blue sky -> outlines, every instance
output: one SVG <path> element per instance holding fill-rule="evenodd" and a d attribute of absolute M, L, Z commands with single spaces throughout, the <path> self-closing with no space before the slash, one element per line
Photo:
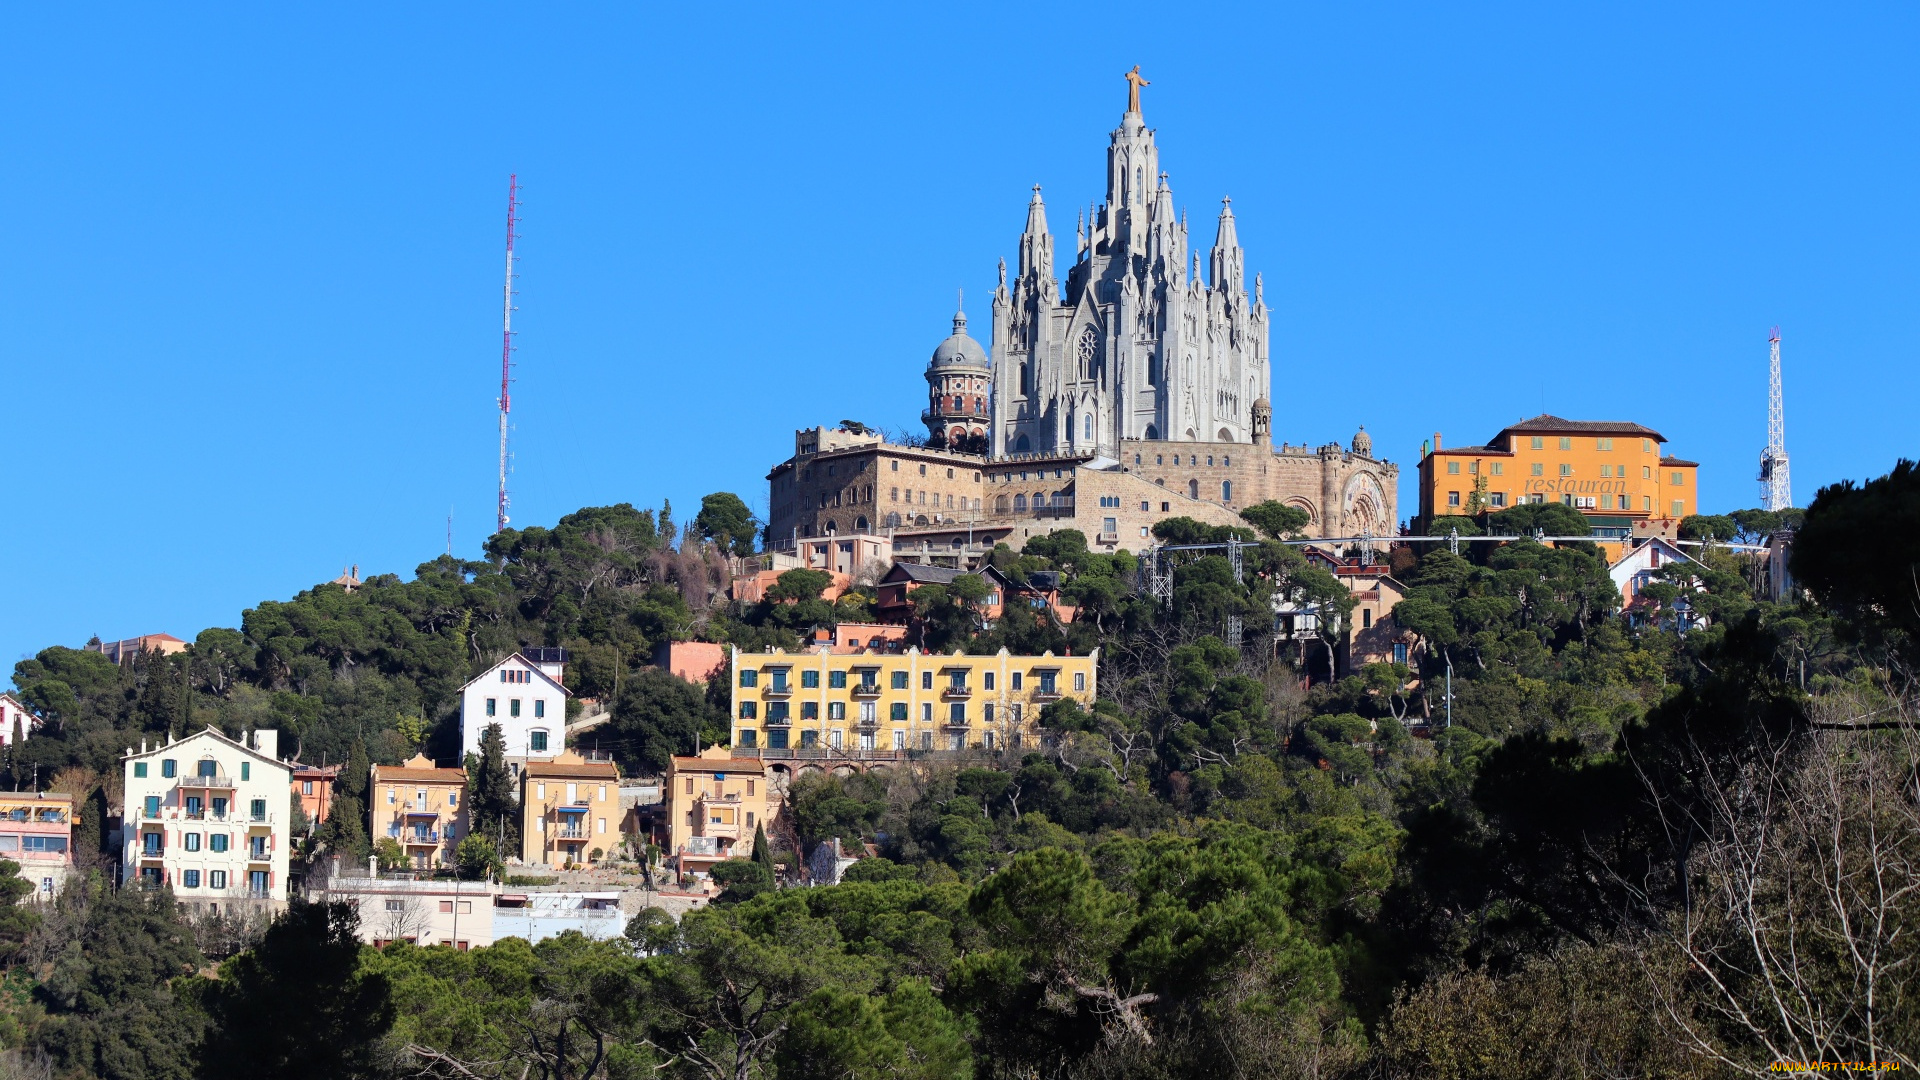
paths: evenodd
<path fill-rule="evenodd" d="M 964 287 L 982 337 L 997 258 L 1013 256 L 1030 185 L 1043 184 L 1060 244 L 1103 183 L 1102 153 L 1136 62 L 1175 198 L 1202 224 L 1232 195 L 1249 270 L 1264 273 L 1273 319 L 1275 438 L 1344 441 L 1362 423 L 1402 470 L 1403 518 L 1422 438 L 1474 443 L 1526 414 L 1635 419 L 1664 431 L 1673 452 L 1699 460 L 1707 509 L 1752 506 L 1764 426 L 1766 329 L 1784 327 L 1788 440 L 1800 500 L 1837 478 L 1876 475 L 1911 453 L 1916 381 L 1916 8 L 1864 5 L 1026 5 L 526 10 L 473 4 L 315 9 L 15 7 L 0 41 L 0 174 L 7 226 L 0 290 L 9 573 L 0 660 L 86 639 L 237 624 L 242 608 L 328 580 L 347 564 L 402 574 L 444 549 L 449 509 L 457 553 L 475 556 L 492 520 L 502 218 L 507 174 L 525 183 L 514 474 L 516 524 L 547 524 L 580 505 L 670 500 L 683 520 L 707 491 L 734 490 L 764 509 L 766 468 L 791 453 L 792 429 L 849 418 L 904 427 L 924 404 L 922 369 Z"/>

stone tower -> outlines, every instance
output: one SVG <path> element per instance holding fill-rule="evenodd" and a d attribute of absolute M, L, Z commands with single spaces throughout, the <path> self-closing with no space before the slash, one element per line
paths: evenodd
<path fill-rule="evenodd" d="M 1249 443 L 1266 432 L 1254 409 L 1269 396 L 1268 316 L 1256 277 L 1251 297 L 1230 203 L 1224 199 L 1204 281 L 1199 252 L 1190 250 L 1187 222 L 1176 214 L 1166 175 L 1160 172 L 1154 136 L 1137 109 L 1137 86 L 1108 147 L 1106 202 L 1082 214 L 1076 228 L 1076 258 L 1062 286 L 1055 276 L 1052 239 L 1039 187 L 1034 188 L 1020 241 L 1016 278 L 1009 284 L 1003 262 L 993 308 L 990 456 L 1081 453 L 1119 454 L 1121 439 Z"/>
<path fill-rule="evenodd" d="M 923 413 L 931 446 L 969 453 L 986 453 L 990 412 L 990 388 L 993 372 L 986 350 L 966 332 L 967 320 L 962 309 L 954 315 L 952 335 L 935 348 L 925 375 L 929 386 L 929 408 Z"/>

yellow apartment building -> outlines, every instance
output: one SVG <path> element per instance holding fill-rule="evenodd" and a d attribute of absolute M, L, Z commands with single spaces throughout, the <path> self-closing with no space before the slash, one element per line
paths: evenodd
<path fill-rule="evenodd" d="M 369 805 L 369 833 L 376 841 L 383 836 L 398 841 L 414 869 L 425 870 L 452 865 L 458 841 L 466 835 L 468 819 L 465 792 L 468 777 L 462 768 L 439 768 L 431 759 L 419 754 L 400 766 L 372 766 Z"/>
<path fill-rule="evenodd" d="M 1495 512 L 1526 503 L 1560 502 L 1585 513 L 1597 537 L 1624 539 L 1697 512 L 1697 463 L 1666 454 L 1664 436 L 1648 427 L 1625 421 L 1577 421 L 1543 415 L 1508 426 L 1483 445 L 1443 448 L 1438 433 L 1419 463 L 1420 512 L 1414 527 L 1420 532 L 1436 517 Z"/>
<path fill-rule="evenodd" d="M 836 654 L 824 649 L 805 653 L 733 653 L 733 747 L 760 757 L 859 756 L 891 752 L 981 750 L 1015 750 L 1038 745 L 1038 716 L 1047 703 L 1070 697 L 1089 707 L 1095 699 L 1098 650 L 1087 656 L 1014 656 L 1003 649 L 995 655 L 925 654 L 913 649 L 901 654 Z"/>
<path fill-rule="evenodd" d="M 670 805 L 668 850 L 676 869 L 683 873 L 704 874 L 713 864 L 730 858 L 749 857 L 756 827 L 770 827 L 783 802 L 774 776 L 764 775 L 762 763 L 754 758 L 735 758 L 729 747 L 711 747 L 695 756 L 673 756 L 667 776 L 667 799 Z"/>
<path fill-rule="evenodd" d="M 590 761 L 575 751 L 567 751 L 548 761 L 530 760 L 521 774 L 522 861 L 559 869 L 569 864 L 584 865 L 598 860 L 618 847 L 622 839 L 619 829 L 618 769 L 609 761 Z"/>
<path fill-rule="evenodd" d="M 72 829 L 78 821 L 73 795 L 53 792 L 0 792 L 0 858 L 15 860 L 19 865 L 19 876 L 35 887 L 27 898 L 38 900 L 50 900 L 60 892 L 74 864 L 71 843 Z"/>

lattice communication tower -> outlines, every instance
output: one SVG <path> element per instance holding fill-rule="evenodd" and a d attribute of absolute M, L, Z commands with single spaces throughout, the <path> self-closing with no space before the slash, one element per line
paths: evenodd
<path fill-rule="evenodd" d="M 1770 335 L 1769 405 L 1767 444 L 1761 455 L 1759 479 L 1761 508 L 1771 512 L 1793 507 L 1788 456 L 1784 443 L 1783 402 L 1779 327 L 1775 326 Z"/>
<path fill-rule="evenodd" d="M 504 531 L 509 523 L 509 505 L 508 477 L 510 465 L 509 440 L 509 423 L 511 403 L 510 388 L 512 373 L 513 334 L 511 318 L 514 309 L 513 294 L 517 216 L 517 173 L 510 176 L 506 234 L 505 277 L 503 292 L 503 341 L 500 392 L 498 400 L 499 447 L 497 521 L 497 530 Z"/>

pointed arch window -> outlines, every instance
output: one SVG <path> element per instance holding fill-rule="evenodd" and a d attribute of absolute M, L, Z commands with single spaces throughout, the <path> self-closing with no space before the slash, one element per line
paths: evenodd
<path fill-rule="evenodd" d="M 1077 356 L 1080 379 L 1090 379 L 1094 377 L 1098 350 L 1098 337 L 1095 329 L 1089 325 L 1083 332 L 1078 345 Z"/>
<path fill-rule="evenodd" d="M 1094 430 L 1093 417 L 1091 413 L 1084 414 L 1084 440 L 1091 441 L 1094 437 Z"/>

